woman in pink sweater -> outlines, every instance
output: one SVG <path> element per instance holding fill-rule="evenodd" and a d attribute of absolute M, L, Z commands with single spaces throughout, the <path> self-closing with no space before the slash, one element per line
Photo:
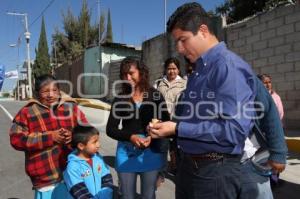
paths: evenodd
<path fill-rule="evenodd" d="M 271 80 L 272 80 L 270 75 L 264 74 L 258 76 L 261 80 L 271 95 L 277 107 L 280 118 L 282 121 L 283 115 L 284 117 L 284 112 L 282 102 L 280 96 L 273 90 L 272 89 L 272 84 Z"/>
<path fill-rule="evenodd" d="M 283 116 L 284 116 L 284 112 L 282 102 L 280 97 L 272 88 L 271 76 L 266 74 L 261 74 L 263 75 L 258 75 L 258 78 L 261 79 L 261 80 L 269 92 L 273 99 L 273 101 L 274 101 L 278 111 L 280 119 L 282 120 Z M 279 177 L 279 173 L 274 173 L 270 176 L 270 180 L 272 189 L 278 184 Z"/>

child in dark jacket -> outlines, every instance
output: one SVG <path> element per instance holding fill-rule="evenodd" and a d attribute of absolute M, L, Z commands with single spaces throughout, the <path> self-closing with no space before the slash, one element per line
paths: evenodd
<path fill-rule="evenodd" d="M 88 126 L 77 126 L 73 129 L 72 146 L 75 150 L 68 156 L 68 164 L 66 169 L 64 172 L 64 180 L 70 193 L 69 198 L 73 198 L 77 199 L 81 198 L 88 199 L 111 199 L 113 196 L 113 192 L 112 188 L 113 184 L 112 177 L 109 169 L 105 163 L 102 157 L 98 152 L 100 146 L 99 139 L 99 133 L 96 128 Z"/>

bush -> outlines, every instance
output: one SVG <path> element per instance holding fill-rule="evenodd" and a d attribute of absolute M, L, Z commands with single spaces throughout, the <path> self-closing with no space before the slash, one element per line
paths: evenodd
<path fill-rule="evenodd" d="M 7 93 L 2 93 L 2 97 L 7 98 L 11 95 L 10 94 L 6 92 Z"/>

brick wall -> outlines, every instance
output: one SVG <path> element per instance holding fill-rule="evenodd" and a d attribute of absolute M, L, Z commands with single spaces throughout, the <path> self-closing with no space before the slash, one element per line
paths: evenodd
<path fill-rule="evenodd" d="M 164 70 L 164 63 L 167 58 L 171 57 L 175 57 L 179 59 L 180 63 L 181 72 L 184 73 L 184 62 L 183 57 L 179 55 L 176 51 L 175 47 L 175 43 L 170 36 L 168 36 L 165 34 L 161 34 L 151 39 L 144 42 L 143 41 L 142 50 L 142 59 L 145 64 L 149 67 L 150 79 L 151 84 L 153 84 L 159 77 L 160 79 L 163 74 Z"/>
<path fill-rule="evenodd" d="M 260 14 L 256 16 L 235 24 L 230 25 L 225 28 L 226 42 L 229 48 L 241 56 L 250 64 L 251 64 L 256 73 L 266 73 L 272 76 L 274 90 L 280 95 L 284 106 L 285 114 L 284 119 L 285 127 L 291 129 L 300 129 L 300 4 L 296 5 L 291 5 L 280 7 L 268 12 Z"/>

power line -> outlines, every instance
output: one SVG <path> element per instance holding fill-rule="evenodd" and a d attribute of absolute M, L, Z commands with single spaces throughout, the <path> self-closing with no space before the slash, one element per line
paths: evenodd
<path fill-rule="evenodd" d="M 37 16 L 31 24 L 30 22 L 29 28 L 44 14 L 49 7 L 53 4 L 55 0 L 51 0 L 45 8 L 44 8 L 40 14 L 39 16 L 38 14 L 38 18 Z M 22 36 L 23 32 L 21 32 L 18 37 L 19 38 Z"/>
<path fill-rule="evenodd" d="M 51 0 L 48 4 L 43 10 L 38 17 L 37 16 L 35 20 L 34 18 L 34 21 L 28 26 L 30 27 L 42 16 L 49 7 L 53 4 L 55 0 Z"/>

